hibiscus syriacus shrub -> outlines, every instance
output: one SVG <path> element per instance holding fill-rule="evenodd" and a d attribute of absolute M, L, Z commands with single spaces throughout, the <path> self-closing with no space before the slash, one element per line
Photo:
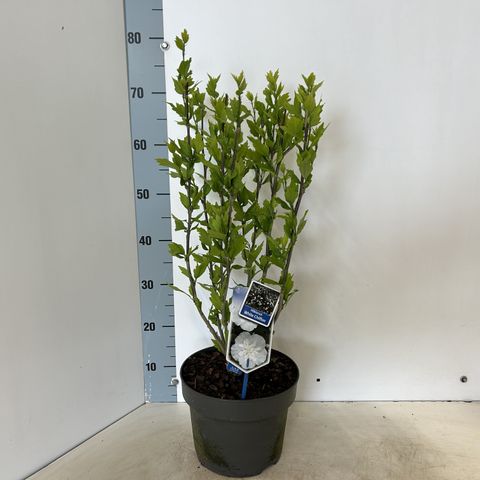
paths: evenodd
<path fill-rule="evenodd" d="M 158 159 L 158 163 L 169 168 L 171 176 L 180 183 L 180 200 L 185 210 L 183 218 L 174 217 L 175 230 L 184 233 L 184 243 L 170 243 L 170 253 L 181 261 L 180 270 L 188 281 L 188 289 L 184 292 L 193 302 L 201 319 L 209 330 L 215 347 L 225 355 L 232 307 L 232 290 L 233 286 L 247 286 L 255 279 L 280 291 L 280 301 L 276 317 L 296 292 L 290 267 L 293 251 L 299 236 L 305 226 L 307 211 L 301 211 L 302 199 L 312 180 L 312 172 L 319 142 L 325 130 L 321 117 L 323 105 L 317 94 L 320 86 L 313 73 L 304 78 L 293 94 L 286 92 L 277 71 L 266 73 L 266 85 L 261 96 L 248 91 L 244 74 L 233 75 L 234 94 L 220 93 L 218 86 L 220 77 L 209 76 L 205 86 L 194 78 L 191 67 L 192 59 L 186 57 L 186 47 L 189 37 L 185 30 L 175 41 L 183 56 L 173 82 L 180 101 L 168 104 L 179 117 L 178 123 L 184 127 L 185 136 L 168 142 L 169 159 Z M 260 363 L 266 346 L 255 335 L 267 342 L 266 336 L 250 333 L 256 328 L 235 316 L 235 321 L 242 329 L 241 338 L 235 338 L 239 351 L 247 349 Z"/>

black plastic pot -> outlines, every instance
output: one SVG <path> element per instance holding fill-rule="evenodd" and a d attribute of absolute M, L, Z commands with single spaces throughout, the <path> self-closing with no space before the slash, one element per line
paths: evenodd
<path fill-rule="evenodd" d="M 295 398 L 299 374 L 297 365 L 292 361 L 296 369 L 296 380 L 291 387 L 279 394 L 265 398 L 242 400 L 228 400 L 211 397 L 194 390 L 185 383 L 183 375 L 183 364 L 180 373 L 182 383 L 183 395 L 190 408 L 193 435 L 196 453 L 202 465 L 218 474 L 234 477 L 243 477 L 257 475 L 270 465 L 277 463 L 281 455 L 288 410 Z"/>

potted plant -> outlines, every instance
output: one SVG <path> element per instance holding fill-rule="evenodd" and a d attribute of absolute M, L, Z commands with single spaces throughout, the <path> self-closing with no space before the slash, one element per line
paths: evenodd
<path fill-rule="evenodd" d="M 194 442 L 199 461 L 214 472 L 230 476 L 254 476 L 278 460 L 281 454 L 288 407 L 294 401 L 299 373 L 295 362 L 281 352 L 272 349 L 270 362 L 249 375 L 246 399 L 240 399 L 246 376 L 227 366 L 226 353 L 255 367 L 266 362 L 269 339 L 254 332 L 248 326 L 228 344 L 231 324 L 241 327 L 245 320 L 239 318 L 232 299 L 242 286 L 247 288 L 255 279 L 262 285 L 269 285 L 279 293 L 275 315 L 275 322 L 296 291 L 290 267 L 294 248 L 305 225 L 307 212 L 301 212 L 302 199 L 310 184 L 319 141 L 325 130 L 321 117 L 323 105 L 316 95 L 320 86 L 313 73 L 305 77 L 291 97 L 280 80 L 278 71 L 266 73 L 266 86 L 261 96 L 248 92 L 243 72 L 233 76 L 235 89 L 232 95 L 218 92 L 219 77 L 209 76 L 205 87 L 193 77 L 190 58 L 186 58 L 187 32 L 183 31 L 175 43 L 183 54 L 174 81 L 175 92 L 182 98 L 176 103 L 169 103 L 184 128 L 185 137 L 168 141 L 169 159 L 158 159 L 159 164 L 168 168 L 181 187 L 180 200 L 185 210 L 184 218 L 173 217 L 176 231 L 182 231 L 184 242 L 170 244 L 171 255 L 181 260 L 180 271 L 187 277 L 188 289 L 182 292 L 190 298 L 211 335 L 213 346 L 192 354 L 181 366 L 181 378 L 184 398 L 190 406 Z"/>

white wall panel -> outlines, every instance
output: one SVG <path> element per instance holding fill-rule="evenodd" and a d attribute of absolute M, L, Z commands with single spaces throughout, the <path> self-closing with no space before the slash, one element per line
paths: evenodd
<path fill-rule="evenodd" d="M 75 2 L 58 0 L 24 1 L 2 0 L 0 7 L 0 406 L 0 479 L 11 480 L 24 477 L 142 403 L 143 389 L 137 267 L 125 52 L 123 29 L 123 4 L 121 0 Z"/>
<path fill-rule="evenodd" d="M 279 68 L 287 86 L 294 87 L 300 73 L 313 71 L 325 81 L 323 93 L 329 127 L 320 151 L 314 183 L 306 197 L 304 206 L 310 209 L 310 220 L 294 256 L 293 270 L 300 291 L 282 316 L 274 345 L 295 357 L 302 371 L 298 399 L 308 400 L 480 399 L 480 323 L 477 316 L 480 309 L 480 169 L 478 137 L 480 66 L 478 59 L 480 4 L 472 0 L 455 2 L 372 0 L 358 2 L 353 0 L 289 1 L 165 0 L 166 37 L 173 45 L 173 37 L 186 26 L 191 36 L 190 52 L 198 79 L 205 79 L 207 74 L 244 71 L 252 89 L 261 90 L 265 70 Z M 177 359 L 178 363 L 194 350 L 208 344 L 208 335 L 185 296 L 176 295 Z M 174 48 L 167 54 L 167 68 L 171 77 L 179 57 Z M 173 115 L 168 118 L 171 137 L 180 134 Z M 460 375 L 468 375 L 468 383 L 459 382 Z M 167 97 L 174 99 L 170 82 Z"/>

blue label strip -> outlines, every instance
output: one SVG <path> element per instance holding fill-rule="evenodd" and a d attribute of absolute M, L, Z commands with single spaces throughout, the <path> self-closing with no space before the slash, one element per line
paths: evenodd
<path fill-rule="evenodd" d="M 228 371 L 237 375 L 241 375 L 243 372 L 238 368 L 234 365 L 229 362 L 227 362 L 227 366 L 226 367 L 227 371 Z"/>
<path fill-rule="evenodd" d="M 273 316 L 265 312 L 256 309 L 246 304 L 245 304 L 241 310 L 239 314 L 241 316 L 252 320 L 253 321 L 258 323 L 267 327 L 270 325 Z"/>
<path fill-rule="evenodd" d="M 241 398 L 243 401 L 246 397 L 248 384 L 248 378 L 249 374 L 248 373 L 244 373 L 243 382 L 242 387 Z"/>

